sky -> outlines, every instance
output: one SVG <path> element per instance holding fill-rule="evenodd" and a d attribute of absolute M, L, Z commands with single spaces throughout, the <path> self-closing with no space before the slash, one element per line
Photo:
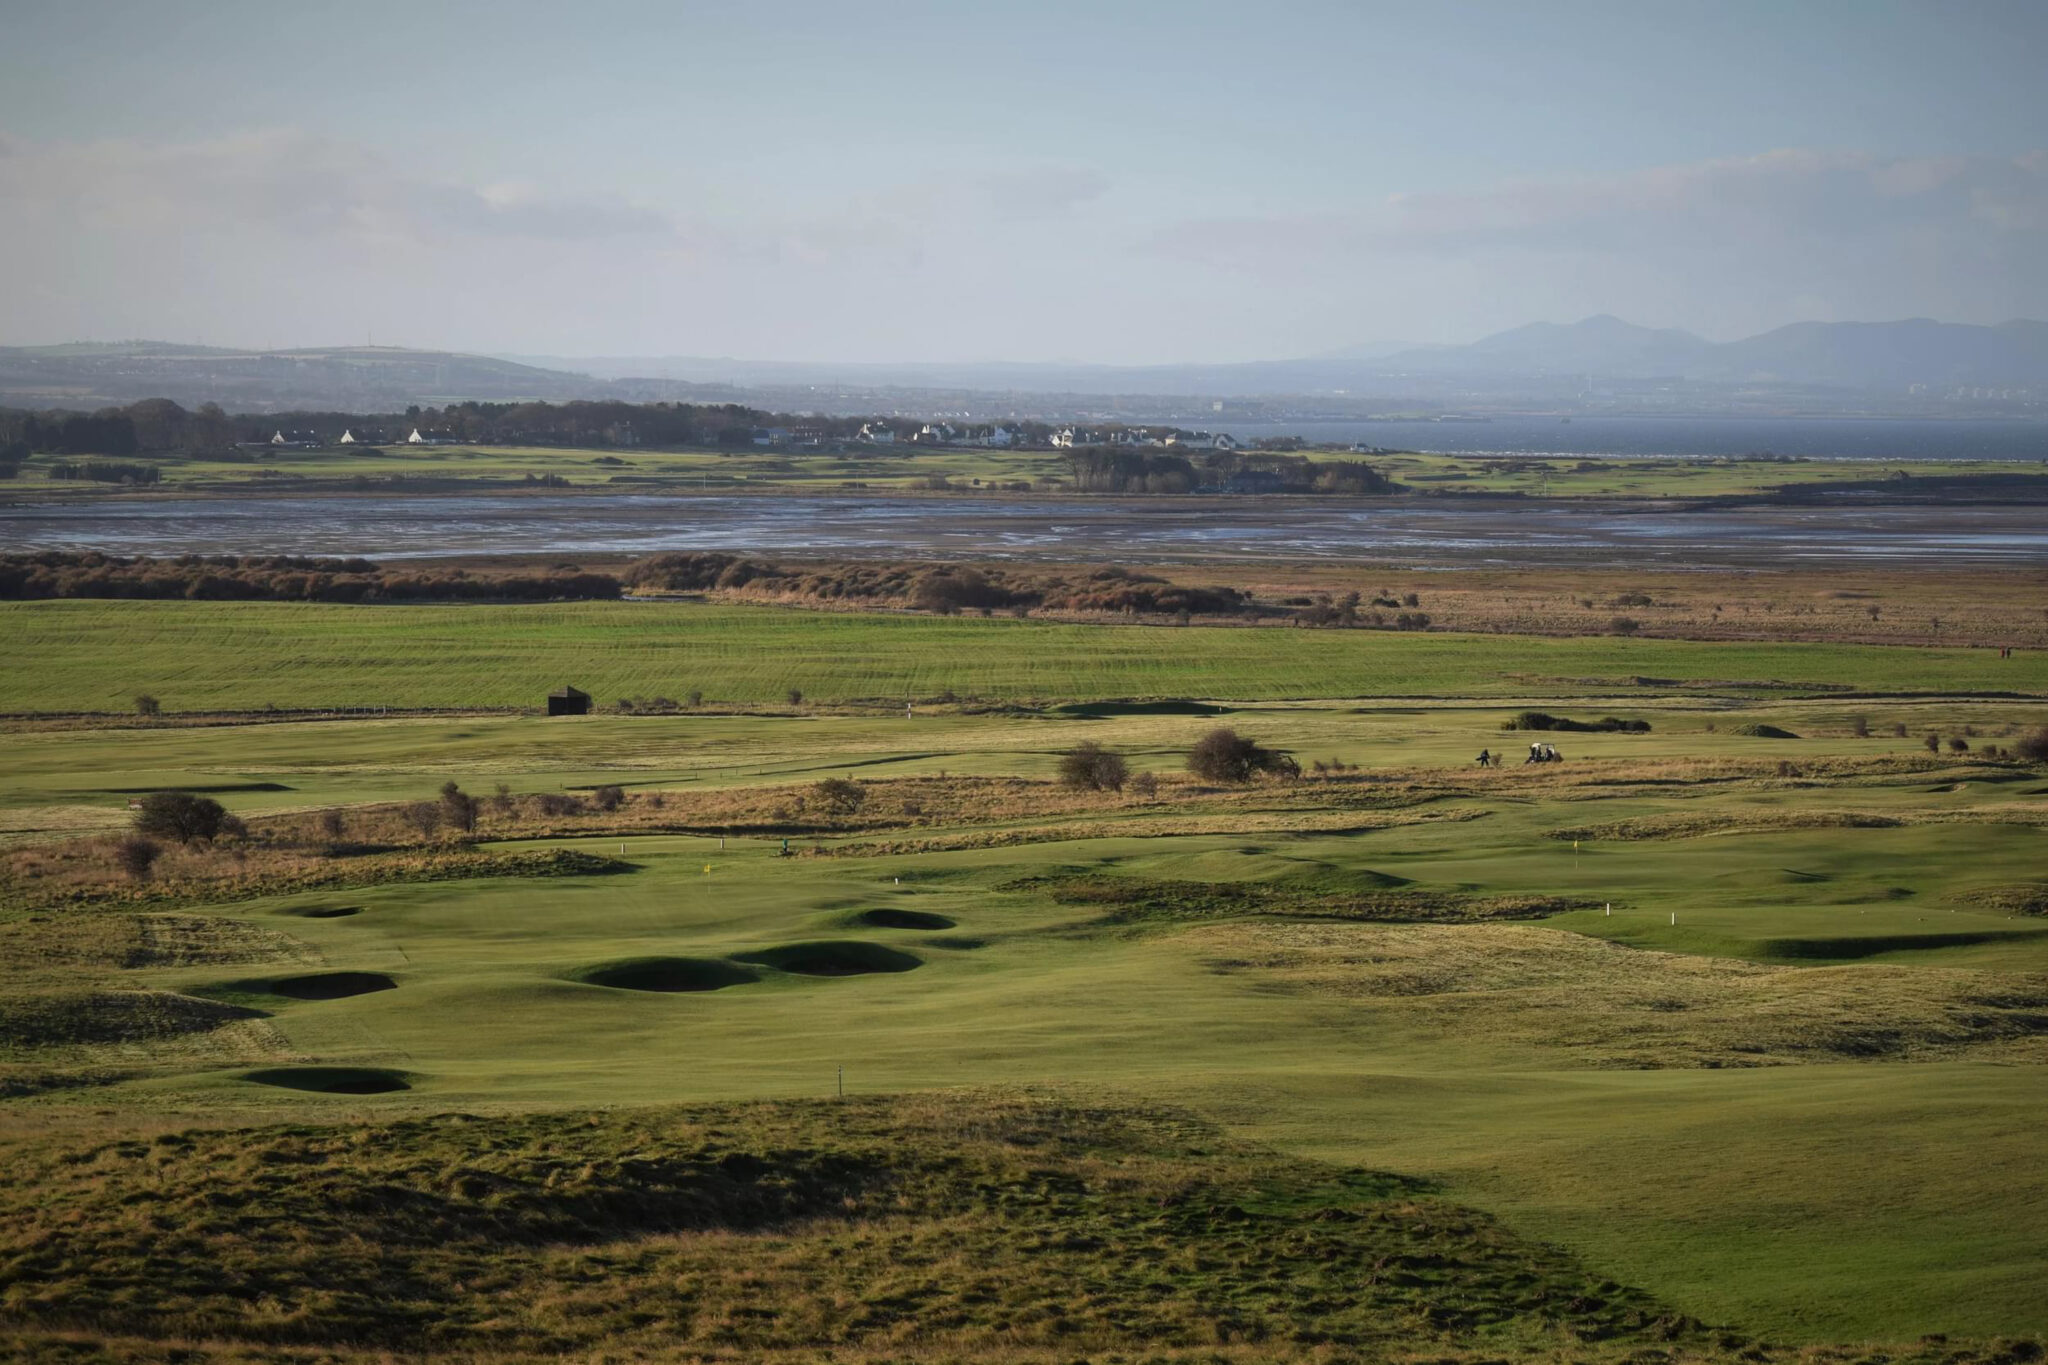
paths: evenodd
<path fill-rule="evenodd" d="M 757 360 L 1186 362 L 1298 357 L 1371 342 L 1451 343 L 1526 323 L 1606 313 L 1725 341 L 1798 320 L 2048 318 L 2048 10 L 2043 0 L 1414 3 L 1003 2 L 901 3 L 346 0 L 0 0 L 0 345 L 143 338 L 238 346 L 388 344 L 558 356 L 731 356 Z"/>

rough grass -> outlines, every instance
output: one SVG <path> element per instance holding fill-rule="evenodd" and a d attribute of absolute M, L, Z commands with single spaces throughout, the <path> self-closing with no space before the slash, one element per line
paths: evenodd
<path fill-rule="evenodd" d="M 1252 923 L 1196 930 L 1215 970 L 1259 982 L 1351 1000 L 1387 1014 L 1392 1025 L 1515 1051 L 1553 1054 L 1550 1065 L 1640 1068 L 1752 1066 L 1797 1063 L 1954 1058 L 1965 1053 L 2019 1062 L 2048 1063 L 2048 976 L 1883 966 L 1783 967 L 1634 949 L 1535 926 L 1348 925 Z"/>
<path fill-rule="evenodd" d="M 67 913 L 24 917 L 0 924 L 0 968 L 14 977 L 47 969 L 102 968 L 130 969 L 275 962 L 318 962 L 318 952 L 288 934 L 217 916 L 190 914 Z"/>
<path fill-rule="evenodd" d="M 237 1021 L 261 1017 L 260 1012 L 241 1006 L 159 990 L 45 990 L 32 992 L 10 991 L 0 995 L 0 1049 L 14 1050 L 97 1044 L 149 1042 L 208 1032 Z"/>
<path fill-rule="evenodd" d="M 14 1153 L 18 1178 L 0 1191 L 0 1326 L 17 1340 L 71 1339 L 119 1354 L 126 1339 L 212 1341 L 225 1348 L 318 1347 L 350 1357 L 386 1352 L 552 1356 L 586 1351 L 699 1358 L 1010 1359 L 1141 1351 L 1150 1359 L 1346 1360 L 1395 1352 L 1564 1352 L 1579 1360 L 1619 1359 L 1642 1347 L 1707 1355 L 1746 1347 L 1402 1180 L 1281 1160 L 1176 1116 L 1101 1109 L 1013 1096 L 982 1096 L 479 1119 L 451 1116 L 381 1126 L 168 1133 L 154 1139 Z"/>
<path fill-rule="evenodd" d="M 315 846 L 265 843 L 188 850 L 159 876 L 139 882 L 121 875 L 98 840 L 17 850 L 0 863 L 0 889 L 20 905 L 40 907 L 84 907 L 143 903 L 176 904 L 192 901 L 220 902 L 312 890 L 497 878 L 540 878 L 606 875 L 632 871 L 631 864 L 572 849 L 483 850 L 466 844 L 441 844 L 333 855 Z"/>
<path fill-rule="evenodd" d="M 2022 825 L 2048 825 L 2048 808 L 2038 804 L 2003 803 L 1981 805 L 1962 810 L 1894 808 L 1883 813 L 1870 811 L 1795 809 L 1730 809 L 1662 812 L 1592 825 L 1563 827 L 1550 831 L 1550 838 L 1583 841 L 1603 840 L 1626 841 L 1681 839 L 1732 833 L 1766 833 L 1808 829 L 1880 829 L 1932 824 L 1995 823 Z"/>
<path fill-rule="evenodd" d="M 1301 882 L 1200 882 L 1086 874 L 1076 876 L 1055 874 L 1008 883 L 1002 890 L 1042 893 L 1063 904 L 1100 909 L 1096 922 L 1107 925 L 1176 924 L 1255 916 L 1312 919 L 1415 922 L 1476 921 L 1537 918 L 1576 909 L 1594 908 L 1599 902 L 1557 896 L 1473 894 L 1439 889 L 1400 889 L 1398 878 L 1355 877 Z"/>
<path fill-rule="evenodd" d="M 1954 894 L 1950 899 L 1960 904 L 2009 915 L 2048 916 L 2048 882 L 2027 882 L 1972 889 Z"/>

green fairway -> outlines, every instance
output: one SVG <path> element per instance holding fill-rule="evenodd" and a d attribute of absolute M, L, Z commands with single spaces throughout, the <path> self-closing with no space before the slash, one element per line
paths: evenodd
<path fill-rule="evenodd" d="M 1245 699 L 1328 697 L 1506 697 L 1634 692 L 1688 683 L 1734 694 L 1831 689 L 2048 692 L 2048 654 L 2002 660 L 1991 650 L 1201 627 L 1113 629 L 1029 621 L 876 616 L 658 602 L 520 606 L 372 607 L 310 604 L 59 601 L 0 605 L 12 665 L 0 679 L 0 711 L 122 711 L 147 692 L 172 711 L 387 707 L 538 707 L 548 690 L 571 682 L 601 699 L 703 692 L 712 702 L 779 702 L 793 687 L 814 701 L 927 699 L 945 694 L 1018 701 L 1187 696 Z"/>
<path fill-rule="evenodd" d="M 253 880 L 144 900 L 41 901 L 32 876 L 1 912 L 0 1135 L 484 1114 L 1000 1088 L 1189 1111 L 1292 1154 L 1409 1177 L 1684 1313 L 1795 1343 L 2041 1332 L 2048 1210 L 2041 1135 L 2048 1126 L 2048 929 L 2048 774 L 1989 753 L 2044 721 L 2042 664 L 1985 651 L 1225 628 L 1123 628 L 662 604 L 442 608 L 51 602 L 0 609 L 17 649 L 5 710 L 112 711 L 145 690 L 176 711 L 344 706 L 527 707 L 565 680 L 609 696 L 706 693 L 701 712 L 549 719 L 529 714 L 305 717 L 187 725 L 17 720 L 1 735 L 0 854 L 27 877 L 100 856 L 137 794 L 172 787 L 210 793 L 258 826 L 244 843 L 175 856 Z M 428 880 L 374 871 L 393 816 L 452 780 L 486 798 L 473 859 L 554 848 L 588 856 Z M 1180 776 L 1189 747 L 1219 722 L 1294 754 L 1309 776 L 1231 793 Z M 1061 753 L 1088 739 L 1167 779 L 1156 795 L 1062 793 L 1050 785 Z M 1648 733 L 1547 731 L 1564 764 L 1519 764 L 1532 733 L 1501 728 L 1526 709 L 1647 721 Z M 361 876 L 320 882 L 356 854 L 291 843 L 334 808 L 363 844 Z M 821 777 L 860 779 L 861 815 L 842 826 L 809 804 Z M 1193 696 L 1215 707 L 1070 708 L 1081 699 Z M 308 890 L 265 883 L 264 857 L 299 858 Z M 517 826 L 508 811 L 572 797 L 553 825 Z M 616 784 L 622 805 L 609 815 L 572 798 Z M 1925 735 L 1968 736 L 1969 749 L 1928 752 Z M 935 703 L 945 691 L 1028 705 Z M 1478 771 L 1481 747 L 1512 766 Z"/>

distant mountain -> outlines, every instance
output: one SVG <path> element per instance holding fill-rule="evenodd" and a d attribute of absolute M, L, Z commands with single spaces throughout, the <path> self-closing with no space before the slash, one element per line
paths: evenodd
<path fill-rule="evenodd" d="M 1923 318 L 1887 323 L 1797 323 L 1715 349 L 1715 369 L 1726 377 L 1748 380 L 1810 383 L 1865 388 L 1915 385 L 2032 386 L 2048 383 L 2048 324 L 2019 320 L 1993 327 L 1946 324 Z"/>
<path fill-rule="evenodd" d="M 546 370 L 482 356 L 389 347 L 350 347 L 272 351 L 248 351 L 153 342 L 91 343 L 25 348 L 0 348 L 0 405 L 91 407 L 165 396 L 188 406 L 210 401 L 241 411 L 293 409 L 386 410 L 453 400 L 567 399 L 610 396 L 610 386 L 589 376 Z"/>
<path fill-rule="evenodd" d="M 2048 322 L 2018 320 L 1987 328 L 1917 319 L 1884 323 L 1800 323 L 1721 345 L 1681 330 L 1645 328 L 1605 315 L 1566 325 L 1536 322 L 1464 345 L 1401 348 L 1365 344 L 1302 359 L 1220 364 L 1124 366 L 1052 363 L 769 362 L 685 356 L 584 358 L 488 356 L 370 346 L 261 351 L 150 342 L 0 348 L 0 406 L 89 408 L 165 396 L 188 406 L 210 401 L 238 411 L 318 410 L 385 411 L 457 401 L 570 400 L 745 402 L 782 411 L 939 411 L 968 396 L 1001 406 L 1014 400 L 1044 416 L 1088 417 L 1106 409 L 1099 400 L 1147 395 L 1185 404 L 1179 411 L 1222 410 L 1222 401 L 1288 398 L 1290 408 L 1336 414 L 1399 408 L 1447 410 L 1571 402 L 1589 381 L 1656 380 L 1702 386 L 1686 400 L 1708 411 L 1729 401 L 1728 387 L 1800 389 L 1807 409 L 1830 402 L 1812 390 L 1840 390 L 1843 409 L 1867 410 L 1872 397 L 1911 405 L 1973 388 L 2048 394 Z"/>
<path fill-rule="evenodd" d="M 1717 344 L 1678 329 L 1648 329 L 1603 314 L 1571 325 L 1537 323 L 1493 335 L 1468 345 L 1401 352 L 1380 362 L 1386 369 L 1434 374 L 1560 376 L 1736 382 L 1898 391 L 1915 386 L 2048 387 L 2048 323 L 2018 320 L 1991 327 L 1913 319 L 1882 323 L 1797 323 L 1739 341 Z"/>

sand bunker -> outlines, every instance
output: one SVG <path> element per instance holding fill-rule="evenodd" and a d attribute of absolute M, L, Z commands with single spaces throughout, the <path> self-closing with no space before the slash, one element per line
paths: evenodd
<path fill-rule="evenodd" d="M 723 959 L 654 956 L 620 960 L 592 965 L 571 974 L 570 980 L 617 989 L 666 993 L 710 991 L 759 981 L 758 973 Z"/>
<path fill-rule="evenodd" d="M 922 965 L 922 960 L 913 954 L 863 941 L 821 941 L 778 946 L 737 956 L 737 960 L 769 966 L 793 974 L 824 977 L 836 977 L 909 971 Z"/>
<path fill-rule="evenodd" d="M 346 1095 L 362 1095 L 405 1091 L 411 1088 L 405 1073 L 382 1068 L 334 1066 L 305 1066 L 265 1068 L 244 1073 L 241 1079 L 255 1084 L 315 1093 Z"/>
<path fill-rule="evenodd" d="M 398 982 L 383 973 L 356 971 L 338 971 L 274 979 L 261 984 L 260 989 L 266 993 L 297 1000 L 333 1000 L 395 988 Z"/>
<path fill-rule="evenodd" d="M 892 908 L 879 908 L 865 911 L 854 917 L 854 922 L 872 927 L 927 931 L 955 928 L 957 923 L 953 918 L 934 913 Z"/>

